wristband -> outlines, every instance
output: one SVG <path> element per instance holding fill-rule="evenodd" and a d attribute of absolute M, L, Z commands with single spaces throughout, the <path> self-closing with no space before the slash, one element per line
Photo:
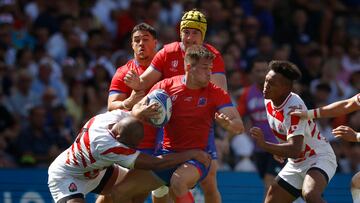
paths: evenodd
<path fill-rule="evenodd" d="M 359 131 L 356 135 L 356 138 L 359 143 L 360 141 L 360 133 Z"/>
<path fill-rule="evenodd" d="M 318 118 L 320 117 L 320 109 L 318 108 L 314 109 L 312 109 L 308 111 L 307 112 L 307 116 L 309 119 Z"/>

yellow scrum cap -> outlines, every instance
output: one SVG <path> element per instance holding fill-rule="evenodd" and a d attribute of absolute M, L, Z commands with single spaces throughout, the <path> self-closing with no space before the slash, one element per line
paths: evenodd
<path fill-rule="evenodd" d="M 197 29 L 201 31 L 203 40 L 204 40 L 207 28 L 207 23 L 205 15 L 199 11 L 195 9 L 192 10 L 187 12 L 183 15 L 183 16 L 181 20 L 180 27 L 180 31 L 185 28 L 188 28 Z"/>

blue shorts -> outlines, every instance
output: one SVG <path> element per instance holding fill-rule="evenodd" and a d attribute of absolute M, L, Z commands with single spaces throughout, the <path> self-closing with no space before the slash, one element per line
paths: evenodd
<path fill-rule="evenodd" d="M 153 148 L 148 148 L 144 149 L 137 149 L 141 152 L 149 155 L 154 155 L 155 151 L 155 149 Z"/>
<path fill-rule="evenodd" d="M 215 126 L 213 123 L 212 125 L 209 132 L 208 141 L 208 145 L 206 149 L 206 150 L 210 155 L 213 160 L 214 160 L 218 159 L 216 147 L 215 142 Z"/>
<path fill-rule="evenodd" d="M 162 170 L 153 171 L 161 180 L 165 182 L 165 185 L 169 186 L 172 175 L 177 169 L 179 166 L 173 168 Z M 200 179 L 197 181 L 199 182 L 203 180 L 207 175 L 209 171 L 210 167 L 210 164 L 208 168 L 200 162 L 192 159 L 193 160 L 191 160 L 184 162 L 195 166 L 197 169 L 200 175 Z M 155 155 L 161 155 L 170 153 L 174 153 L 174 152 L 167 150 L 163 149 L 159 149 L 158 153 Z"/>

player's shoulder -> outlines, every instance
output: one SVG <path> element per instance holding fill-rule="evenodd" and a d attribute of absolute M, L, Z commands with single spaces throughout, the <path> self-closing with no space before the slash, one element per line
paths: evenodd
<path fill-rule="evenodd" d="M 202 45 L 214 54 L 217 55 L 221 55 L 219 51 L 213 46 L 207 43 L 205 43 Z"/>
<path fill-rule="evenodd" d="M 291 92 L 288 97 L 286 102 L 284 106 L 284 109 L 285 113 L 294 112 L 292 111 L 301 110 L 307 110 L 306 106 L 304 102 L 298 94 Z"/>
<path fill-rule="evenodd" d="M 174 85 L 178 84 L 181 84 L 181 81 L 184 76 L 182 75 L 176 75 L 178 76 L 169 77 L 171 78 L 166 78 L 158 82 L 161 84 L 167 84 L 165 85 L 176 84 Z"/>
<path fill-rule="evenodd" d="M 136 66 L 135 61 L 132 59 L 130 60 L 125 64 L 121 66 L 118 67 L 116 71 L 116 75 L 117 74 L 121 73 L 126 72 Z"/>
<path fill-rule="evenodd" d="M 174 42 L 164 45 L 163 50 L 166 53 L 170 53 L 177 52 L 181 50 L 180 45 L 180 43 L 178 42 Z"/>
<path fill-rule="evenodd" d="M 208 87 L 211 91 L 212 92 L 215 94 L 221 93 L 224 94 L 228 94 L 227 92 L 218 86 L 210 82 L 208 85 Z"/>

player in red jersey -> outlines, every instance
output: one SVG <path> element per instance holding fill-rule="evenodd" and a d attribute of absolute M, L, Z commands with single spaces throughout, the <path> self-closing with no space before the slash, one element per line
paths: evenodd
<path fill-rule="evenodd" d="M 297 109 L 303 110 L 307 108 L 299 96 L 291 92 L 293 85 L 293 81 L 301 78 L 301 73 L 295 65 L 286 61 L 272 61 L 269 65 L 270 70 L 266 75 L 263 92 L 265 100 L 265 104 L 269 124 L 275 136 L 278 140 L 280 144 L 276 144 L 264 141 L 263 133 L 260 128 L 254 127 L 250 130 L 250 134 L 256 139 L 258 145 L 267 151 L 279 157 L 287 157 L 288 161 L 285 166 L 279 173 L 274 183 L 270 187 L 265 199 L 265 203 L 272 202 L 291 202 L 301 195 L 308 202 L 324 202 L 321 195 L 328 183 L 335 173 L 337 165 L 335 155 L 329 143 L 322 137 L 313 120 L 303 120 L 296 116 L 291 116 L 289 113 Z"/>
<path fill-rule="evenodd" d="M 108 110 L 121 109 L 129 110 L 135 103 L 145 96 L 145 90 L 137 91 L 137 93 L 133 92 L 131 88 L 124 83 L 124 77 L 129 70 L 133 71 L 140 75 L 147 69 L 156 53 L 157 33 L 153 27 L 145 23 L 140 23 L 133 28 L 131 36 L 131 43 L 134 54 L 134 58 L 130 60 L 124 65 L 118 68 L 113 78 L 109 89 L 108 106 Z M 137 148 L 142 152 L 152 155 L 155 151 L 157 139 L 156 137 L 158 129 L 146 122 L 144 122 L 144 137 Z M 103 202 L 100 200 L 107 197 L 101 196 L 97 199 L 97 203 Z M 154 201 L 159 202 L 167 201 L 155 197 Z M 147 194 L 138 198 L 140 202 L 147 196 Z"/>
<path fill-rule="evenodd" d="M 210 156 L 206 153 L 200 150 L 194 150 L 162 157 L 156 157 L 142 153 L 134 149 L 143 137 L 143 128 L 142 123 L 138 118 L 146 118 L 157 113 L 154 105 L 147 105 L 144 103 L 139 103 L 131 113 L 120 110 L 116 110 L 95 116 L 88 121 L 81 130 L 78 136 L 73 144 L 56 158 L 50 166 L 48 172 L 48 184 L 52 197 L 56 203 L 75 202 L 81 203 L 85 201 L 85 195 L 90 192 L 100 194 L 111 194 L 116 197 L 116 189 L 115 185 L 120 182 L 123 176 L 119 173 L 119 166 L 128 168 L 147 169 L 159 169 L 173 167 L 186 161 L 195 158 L 205 164 L 210 163 Z M 161 184 L 159 178 L 155 178 L 155 174 L 151 173 L 155 180 L 147 184 Z"/>
<path fill-rule="evenodd" d="M 360 111 L 360 93 L 359 93 L 348 99 L 335 102 L 331 104 L 318 108 L 307 111 L 298 111 L 292 112 L 292 116 L 293 115 L 299 116 L 305 119 L 320 118 L 326 118 L 335 117 L 350 113 L 356 111 Z M 360 142 L 360 132 L 356 132 L 351 128 L 343 125 L 333 129 L 332 133 L 337 137 L 352 142 Z M 351 190 L 352 196 L 354 203 L 360 203 L 360 171 L 354 175 L 352 179 Z"/>
<path fill-rule="evenodd" d="M 145 96 L 145 91 L 140 91 L 136 94 L 132 94 L 132 89 L 124 83 L 124 78 L 126 74 L 129 70 L 136 72 L 138 74 L 142 74 L 146 70 L 150 63 L 156 52 L 156 32 L 154 28 L 149 25 L 145 23 L 140 23 L 133 28 L 131 37 L 132 41 L 132 47 L 134 51 L 134 59 L 129 60 L 126 64 L 118 68 L 113 78 L 109 89 L 108 106 L 109 111 L 116 109 L 124 109 L 128 110 L 132 108 L 131 107 Z M 152 154 L 155 147 L 156 133 L 156 128 L 150 125 L 151 124 L 144 123 L 145 131 L 145 135 L 143 140 L 138 147 L 141 151 L 146 151 L 150 154 Z"/>
<path fill-rule="evenodd" d="M 210 82 L 213 54 L 201 45 L 194 45 L 186 50 L 185 61 L 185 68 L 186 74 L 162 80 L 155 85 L 150 92 L 156 89 L 160 88 L 166 91 L 172 99 L 172 116 L 170 120 L 164 128 L 164 134 L 163 147 L 160 153 L 167 153 L 180 152 L 192 149 L 198 149 L 207 150 L 209 132 L 214 118 L 218 124 L 232 134 L 238 134 L 242 132 L 244 128 L 239 114 L 231 102 L 230 97 L 225 91 Z M 199 180 L 203 179 L 208 174 L 208 167 L 195 160 L 191 160 L 177 167 L 170 170 L 160 171 L 154 171 L 163 181 L 166 184 L 170 186 L 171 190 L 175 197 L 175 202 L 184 203 L 194 202 L 188 194 L 189 189 L 195 186 Z M 136 183 L 136 179 L 141 180 L 149 176 L 140 171 L 129 171 L 130 175 L 126 177 L 122 183 L 125 187 L 117 187 L 120 189 L 117 194 L 117 201 L 124 202 L 137 193 L 153 189 L 147 185 L 140 185 Z M 126 193 L 127 197 L 124 197 Z"/>
<path fill-rule="evenodd" d="M 219 51 L 212 46 L 204 42 L 207 26 L 207 22 L 204 14 L 196 10 L 192 10 L 185 13 L 181 19 L 180 28 L 180 34 L 181 42 L 174 42 L 166 45 L 157 53 L 152 61 L 150 67 L 140 76 L 131 70 L 125 77 L 125 83 L 135 90 L 140 90 L 149 89 L 157 82 L 162 79 L 185 74 L 184 61 L 185 52 L 191 45 L 201 45 L 203 46 L 215 55 L 215 57 L 212 62 L 213 66 L 211 74 L 211 82 L 226 91 L 227 90 L 227 86 L 224 67 L 224 62 Z M 210 131 L 208 150 L 212 156 L 213 160 L 209 174 L 205 180 L 200 184 L 204 192 L 206 203 L 210 203 L 212 202 L 217 203 L 221 202 L 221 197 L 217 187 L 216 175 L 217 167 L 217 157 L 214 139 L 214 131 Z"/>

